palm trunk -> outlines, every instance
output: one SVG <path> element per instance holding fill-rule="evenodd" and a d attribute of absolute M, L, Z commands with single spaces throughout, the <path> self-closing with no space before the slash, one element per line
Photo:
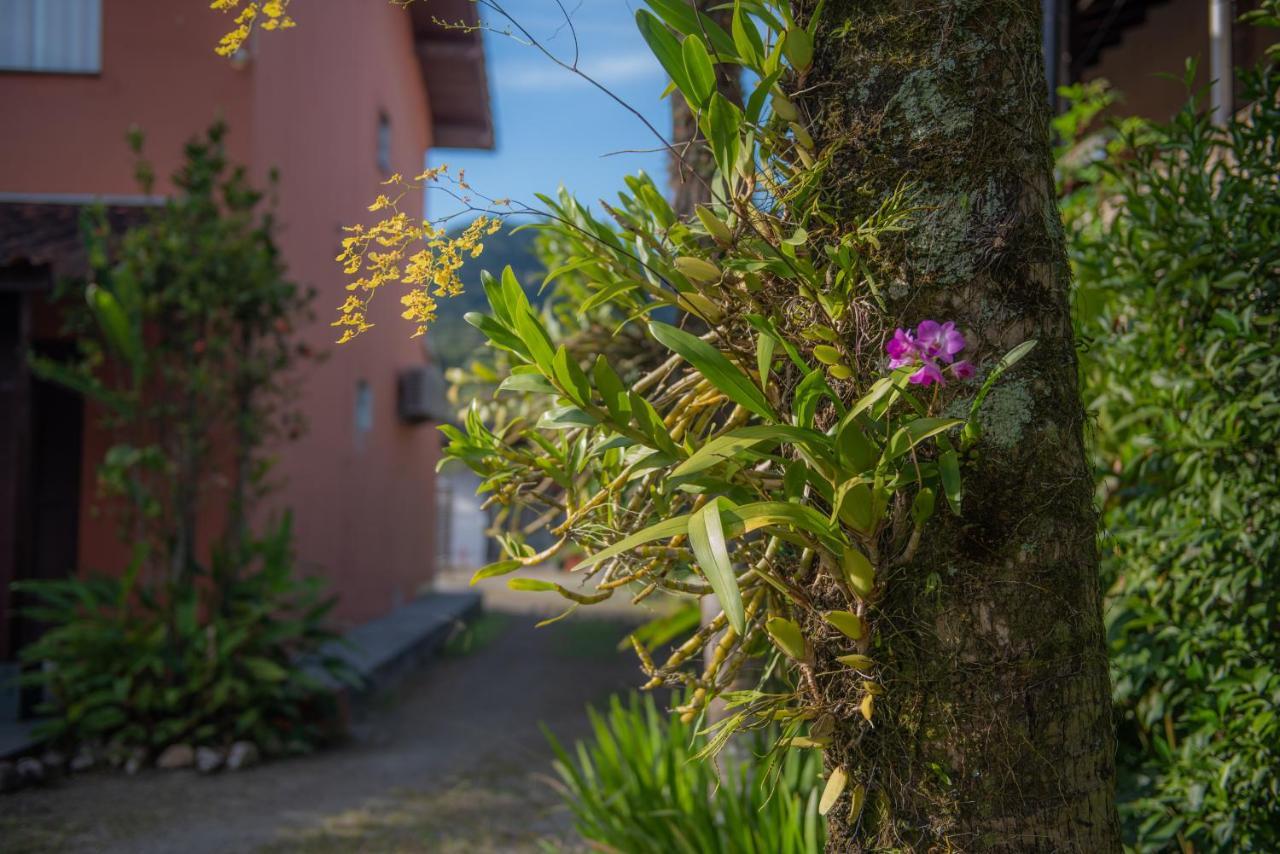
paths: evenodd
<path fill-rule="evenodd" d="M 986 366 L 1024 339 L 1038 339 L 1038 348 L 996 387 L 983 410 L 984 437 L 965 465 L 966 500 L 959 520 L 940 510 L 915 561 L 892 577 L 871 618 L 883 686 L 869 730 L 856 710 L 861 687 L 839 674 L 820 681 L 821 691 L 840 708 L 827 764 L 844 767 L 868 792 L 862 810 L 852 816 L 848 797 L 829 815 L 829 851 L 910 850 L 1109 852 L 1120 850 L 1114 799 L 1114 736 L 1098 583 L 1092 481 L 1085 456 L 1068 297 L 1069 272 L 1054 194 L 1037 0 L 828 0 L 819 25 L 816 57 L 801 100 L 820 146 L 838 148 L 827 182 L 828 205 L 841 221 L 858 222 L 905 179 L 919 194 L 914 226 L 875 260 L 884 309 L 871 302 L 855 347 L 871 370 L 887 331 L 928 318 L 956 320 L 970 341 L 970 353 Z M 941 405 L 966 403 L 974 388 L 952 383 L 944 389 Z M 831 661 L 843 648 L 820 649 L 817 672 L 850 673 Z M 815 0 L 801 0 L 801 20 L 814 11 Z"/>

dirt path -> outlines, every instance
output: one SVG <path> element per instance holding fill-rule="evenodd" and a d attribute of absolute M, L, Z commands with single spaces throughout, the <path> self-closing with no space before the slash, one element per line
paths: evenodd
<path fill-rule="evenodd" d="M 548 782 L 550 752 L 537 724 L 543 723 L 565 741 L 586 733 L 584 705 L 636 684 L 638 673 L 631 655 L 614 651 L 628 625 L 614 620 L 569 619 L 536 631 L 532 614 L 490 611 L 473 632 L 476 641 L 471 652 L 444 657 L 407 680 L 397 696 L 381 697 L 359 723 L 350 743 L 311 757 L 270 763 L 244 772 L 202 778 L 193 772 L 144 772 L 136 777 L 92 772 L 52 786 L 0 798 L 0 851 L 182 852 L 457 852 L 538 851 L 539 842 L 567 839 L 568 820 Z"/>

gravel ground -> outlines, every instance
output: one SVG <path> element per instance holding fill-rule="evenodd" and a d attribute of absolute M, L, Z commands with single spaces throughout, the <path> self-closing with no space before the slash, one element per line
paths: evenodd
<path fill-rule="evenodd" d="M 622 609 L 573 617 L 541 629 L 533 628 L 539 611 L 562 600 L 549 594 L 508 597 L 494 589 L 486 595 L 486 612 L 465 641 L 405 682 L 396 694 L 377 698 L 359 720 L 348 743 L 309 757 L 273 762 L 245 771 L 202 777 L 190 771 L 145 771 L 135 777 L 105 772 L 90 773 L 0 798 L 0 852 L 269 852 L 520 852 L 572 846 L 568 817 L 550 784 L 549 749 L 537 725 L 546 724 L 563 742 L 586 734 L 585 704 L 602 702 L 613 692 L 636 686 L 641 678 L 631 654 L 615 647 L 638 615 Z"/>

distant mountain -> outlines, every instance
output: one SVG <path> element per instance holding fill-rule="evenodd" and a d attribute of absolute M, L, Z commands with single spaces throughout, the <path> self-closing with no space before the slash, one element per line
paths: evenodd
<path fill-rule="evenodd" d="M 510 233 L 522 223 L 514 222 L 484 240 L 484 252 L 478 259 L 468 259 L 459 274 L 465 288 L 459 296 L 439 299 L 438 317 L 427 333 L 429 346 L 442 368 L 465 366 L 484 342 L 484 336 L 462 318 L 469 312 L 489 310 L 480 279 L 481 270 L 487 270 L 496 276 L 509 264 L 531 299 L 535 300 L 546 271 L 535 255 L 534 248 L 536 232 L 529 230 Z M 465 229 L 468 223 L 461 223 L 450 230 L 451 237 Z"/>

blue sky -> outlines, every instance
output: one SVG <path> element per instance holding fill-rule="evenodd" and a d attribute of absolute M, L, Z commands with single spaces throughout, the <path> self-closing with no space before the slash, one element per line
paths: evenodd
<path fill-rule="evenodd" d="M 665 158 L 660 152 L 609 154 L 613 152 L 652 149 L 660 144 L 640 120 L 584 80 L 554 64 L 534 48 L 494 32 L 484 34 L 497 145 L 492 153 L 443 148 L 430 151 L 427 162 L 465 168 L 468 182 L 480 193 L 536 204 L 534 192 L 553 194 L 562 183 L 584 202 L 614 197 L 625 175 L 644 169 L 661 182 L 665 176 Z M 639 3 L 628 0 L 564 0 L 576 30 L 580 51 L 579 66 L 638 110 L 664 135 L 670 131 L 669 101 L 658 99 L 668 79 L 634 27 L 634 13 Z M 558 56 L 571 62 L 574 41 L 554 0 L 507 0 L 507 8 L 528 30 Z M 428 195 L 429 216 L 434 218 L 457 211 L 458 205 L 440 193 Z M 488 24 L 499 28 L 503 23 L 490 14 Z"/>

